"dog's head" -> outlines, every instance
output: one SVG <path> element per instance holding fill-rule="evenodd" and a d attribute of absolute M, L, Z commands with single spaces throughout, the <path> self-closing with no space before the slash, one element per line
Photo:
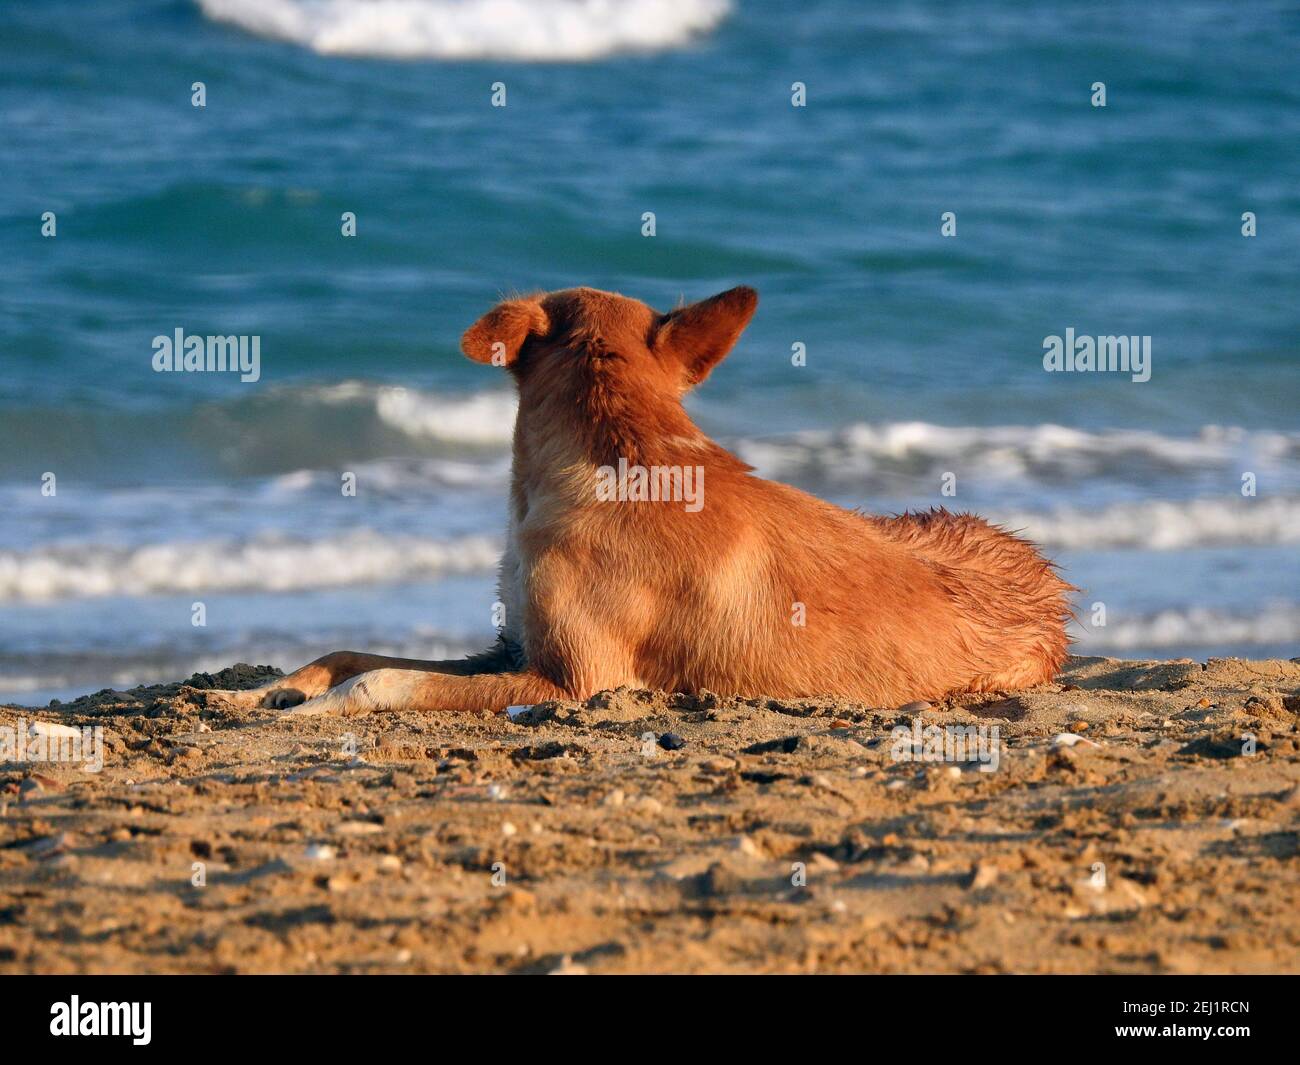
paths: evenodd
<path fill-rule="evenodd" d="M 586 287 L 512 299 L 498 305 L 467 330 L 462 339 L 462 350 L 472 360 L 508 368 L 524 388 L 532 382 L 570 382 L 582 388 L 598 383 L 609 392 L 653 392 L 677 397 L 706 378 L 716 364 L 730 351 L 757 308 L 757 292 L 743 285 L 662 315 L 638 300 Z"/>

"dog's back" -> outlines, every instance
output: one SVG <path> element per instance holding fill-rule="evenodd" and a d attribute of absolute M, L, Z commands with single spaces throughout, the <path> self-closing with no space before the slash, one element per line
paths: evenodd
<path fill-rule="evenodd" d="M 712 522 L 692 522 L 685 514 L 630 522 L 624 531 L 630 555 L 658 559 L 663 581 L 655 591 L 663 619 L 641 670 L 653 670 L 657 686 L 780 696 L 831 695 L 891 706 L 915 698 L 935 699 L 956 691 L 981 691 L 1028 686 L 1050 680 L 1066 656 L 1067 586 L 1032 546 L 972 516 L 933 512 L 883 520 L 845 511 L 792 488 L 744 475 L 715 475 L 709 495 Z"/>

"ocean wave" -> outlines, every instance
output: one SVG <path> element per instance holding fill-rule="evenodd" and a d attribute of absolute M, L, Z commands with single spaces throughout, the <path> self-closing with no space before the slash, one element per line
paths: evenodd
<path fill-rule="evenodd" d="M 1244 471 L 1255 472 L 1262 492 L 1300 492 L 1300 432 L 1210 425 L 1181 434 L 1137 429 L 1077 429 L 1053 424 L 954 426 L 912 421 L 851 424 L 840 428 L 719 436 L 721 442 L 767 477 L 854 502 L 908 500 L 937 491 L 944 472 L 958 476 L 958 500 L 977 497 L 982 507 L 1016 489 L 1031 488 L 1045 503 L 1077 501 L 1076 485 L 1097 481 L 1102 500 L 1145 493 L 1186 497 L 1235 487 Z M 352 380 L 329 384 L 279 384 L 231 398 L 204 401 L 173 416 L 178 466 L 214 479 L 355 469 L 357 463 L 433 459 L 440 465 L 423 471 L 448 484 L 471 485 L 482 475 L 497 484 L 508 461 L 518 400 L 502 388 L 465 392 Z M 160 417 L 153 409 L 114 409 L 95 413 L 97 430 L 124 456 L 153 456 Z M 37 412 L 7 426 L 11 454 L 36 453 L 47 446 L 47 412 Z"/>
<path fill-rule="evenodd" d="M 1220 648 L 1234 646 L 1291 644 L 1300 648 L 1300 604 L 1265 604 L 1247 614 L 1201 607 L 1170 608 L 1158 612 L 1118 618 L 1113 610 L 1105 627 L 1082 627 L 1073 631 L 1075 653 L 1122 653 L 1133 648 Z"/>
<path fill-rule="evenodd" d="M 325 385 L 276 386 L 261 397 L 219 405 L 216 409 L 239 420 L 242 430 L 255 434 L 259 431 L 274 433 L 276 424 L 267 424 L 265 406 L 275 407 L 284 420 L 296 421 L 293 416 L 301 413 L 317 419 L 328 434 L 334 432 L 321 408 L 367 416 L 376 424 L 413 440 L 458 445 L 467 450 L 502 449 L 511 443 L 517 406 L 515 394 L 505 391 L 456 393 L 358 381 L 346 381 Z"/>
<path fill-rule="evenodd" d="M 1117 504 L 1093 509 L 1062 507 L 1046 513 L 1024 512 L 993 513 L 990 518 L 1006 528 L 1017 531 L 1045 548 L 1060 550 L 1129 549 L 1172 551 L 1206 547 L 1283 545 L 1300 543 L 1300 499 L 1289 497 L 1258 498 L 1226 497 L 1170 501 L 1159 500 Z"/>
<path fill-rule="evenodd" d="M 357 55 L 397 58 L 474 59 L 491 58 L 526 61 L 583 61 L 623 52 L 650 52 L 679 47 L 715 28 L 730 11 L 730 0 L 197 0 L 208 18 L 235 25 L 253 34 L 293 42 L 324 55 Z"/>
<path fill-rule="evenodd" d="M 296 538 L 277 531 L 263 531 L 252 537 L 146 543 L 130 546 L 83 543 L 0 551 L 0 602 L 34 602 L 70 598 L 238 591 L 294 592 L 322 588 L 380 584 L 494 570 L 502 548 L 501 538 L 478 534 L 446 539 L 365 529 L 335 532 L 314 538 Z M 1300 542 L 1300 498 L 1246 500 L 1229 498 L 1123 504 L 1092 510 L 1065 508 L 1044 512 L 990 513 L 991 520 L 1023 534 L 1048 550 L 1129 550 L 1176 551 L 1203 547 L 1287 545 Z"/>
<path fill-rule="evenodd" d="M 515 397 L 508 393 L 475 393 L 461 398 L 433 397 L 426 393 L 399 387 L 381 387 L 373 393 L 375 414 L 387 425 L 411 436 L 476 445 L 508 444 L 512 437 L 517 404 Z"/>
<path fill-rule="evenodd" d="M 1300 433 L 1210 425 L 1183 436 L 1136 429 L 1087 430 L 1056 425 L 949 426 L 914 421 L 872 424 L 860 423 L 832 430 L 806 430 L 761 437 L 743 437 L 724 443 L 768 477 L 848 484 L 883 473 L 922 475 L 953 468 L 969 475 L 1052 480 L 1104 477 L 1125 480 L 1144 473 L 1163 476 L 1217 469 L 1249 460 L 1267 467 L 1300 460 Z M 507 446 L 512 437 L 517 401 L 510 391 L 487 391 L 457 394 L 351 381 L 333 385 L 302 388 L 277 396 L 277 403 L 312 405 L 351 405 L 368 410 L 388 428 L 410 437 L 475 447 Z"/>
<path fill-rule="evenodd" d="M 500 558 L 501 542 L 486 536 L 469 536 L 445 541 L 360 531 L 311 540 L 265 535 L 246 541 L 169 542 L 126 547 L 93 544 L 52 546 L 25 552 L 0 552 L 0 603 L 12 601 L 35 602 L 66 598 L 244 591 L 289 592 L 340 586 L 380 584 L 454 574 L 492 571 Z"/>
<path fill-rule="evenodd" d="M 784 479 L 850 484 L 888 473 L 925 477 L 951 470 L 966 478 L 1031 479 L 1053 483 L 1090 478 L 1130 480 L 1143 476 L 1197 475 L 1246 459 L 1272 465 L 1300 459 L 1300 434 L 1276 431 L 1251 431 L 1233 427 L 1205 426 L 1196 435 L 1177 436 L 1144 430 L 1119 429 L 1092 431 L 1049 424 L 1025 426 L 954 427 L 919 422 L 860 424 L 834 430 L 808 430 L 777 437 L 736 441 L 734 451 L 766 475 Z"/>

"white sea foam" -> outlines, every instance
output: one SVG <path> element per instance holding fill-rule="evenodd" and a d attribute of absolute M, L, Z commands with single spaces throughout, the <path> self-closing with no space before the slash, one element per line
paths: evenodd
<path fill-rule="evenodd" d="M 428 393 L 397 387 L 381 387 L 373 393 L 374 411 L 384 423 L 410 436 L 479 445 L 508 444 L 512 436 L 517 403 L 513 395 L 502 392 L 473 393 L 463 397 L 432 396 Z"/>
<path fill-rule="evenodd" d="M 446 574 L 488 572 L 494 568 L 502 551 L 500 541 L 478 535 L 442 541 L 361 531 L 312 540 L 265 536 L 246 541 L 159 542 L 128 548 L 95 544 L 53 546 L 25 552 L 0 551 L 0 603 L 122 595 L 130 596 L 215 591 L 263 591 L 284 592 L 351 585 L 383 584 L 405 579 L 424 579 Z"/>
<path fill-rule="evenodd" d="M 515 394 L 505 391 L 460 393 L 426 390 L 358 381 L 347 381 L 328 385 L 283 387 L 275 392 L 276 401 L 288 407 L 297 406 L 310 410 L 319 406 L 334 408 L 348 407 L 371 414 L 385 426 L 406 436 L 475 448 L 503 448 L 511 442 L 517 406 Z"/>
<path fill-rule="evenodd" d="M 1065 507 L 1046 513 L 1023 512 L 993 513 L 989 517 L 1005 528 L 1022 531 L 1025 536 L 1044 547 L 1059 550 L 1126 549 L 1169 551 L 1206 547 L 1286 545 L 1300 543 L 1300 499 L 1289 497 L 1258 498 L 1237 496 L 1176 501 L 1148 501 L 1114 504 L 1105 508 L 1089 509 Z"/>
<path fill-rule="evenodd" d="M 1212 649 L 1236 645 L 1295 645 L 1300 654 L 1300 604 L 1280 603 L 1261 606 L 1258 610 L 1246 614 L 1215 609 L 1194 607 L 1173 608 L 1153 613 L 1124 617 L 1112 612 L 1105 627 L 1096 628 L 1087 627 L 1072 629 L 1075 653 L 1122 653 L 1129 648 L 1200 647 Z"/>
<path fill-rule="evenodd" d="M 326 55 L 364 55 L 391 58 L 481 59 L 490 58 L 530 61 L 586 61 L 621 52 L 645 52 L 676 48 L 715 28 L 731 10 L 729 0 L 197 0 L 207 17 L 238 26 L 253 34 L 289 41 Z"/>
<path fill-rule="evenodd" d="M 1300 433 L 1212 426 L 1182 436 L 1135 429 L 1085 430 L 1050 424 L 1020 426 L 946 426 L 916 421 L 872 424 L 860 423 L 834 430 L 804 430 L 766 437 L 743 437 L 725 443 L 765 476 L 796 481 L 809 480 L 855 485 L 882 473 L 919 474 L 958 468 L 966 475 L 1006 479 L 1032 478 L 1054 482 L 1101 476 L 1127 482 L 1136 474 L 1155 476 L 1193 475 L 1231 465 L 1248 470 L 1247 461 L 1266 466 L 1300 462 Z M 474 447 L 507 446 L 511 440 L 517 403 L 510 391 L 488 391 L 458 394 L 353 382 L 299 392 L 300 401 L 369 408 L 386 426 L 413 438 Z"/>
<path fill-rule="evenodd" d="M 1243 457 L 1270 463 L 1300 458 L 1300 434 L 1207 426 L 1194 435 L 1174 436 L 1151 431 L 1122 429 L 1091 431 L 1048 424 L 1023 426 L 949 427 L 920 422 L 860 424 L 837 430 L 809 430 L 771 438 L 741 440 L 735 444 L 736 453 L 769 476 L 794 479 L 814 478 L 832 483 L 853 483 L 880 472 L 920 473 L 959 468 L 966 477 L 1031 478 L 1059 483 L 1066 478 L 1111 477 L 1126 481 L 1136 473 L 1159 474 L 1199 473 Z"/>
<path fill-rule="evenodd" d="M 264 533 L 254 537 L 150 543 L 128 547 L 95 543 L 67 544 L 24 550 L 0 551 L 0 603 L 125 595 L 177 594 L 204 591 L 299 591 L 318 588 L 380 584 L 452 574 L 492 572 L 499 558 L 502 540 L 479 535 L 448 539 L 362 530 L 309 539 Z M 1052 550 L 1136 549 L 1166 551 L 1215 546 L 1264 546 L 1300 543 L 1300 498 L 1251 500 L 1231 498 L 1120 504 L 1103 509 L 993 514 L 989 517 Z"/>

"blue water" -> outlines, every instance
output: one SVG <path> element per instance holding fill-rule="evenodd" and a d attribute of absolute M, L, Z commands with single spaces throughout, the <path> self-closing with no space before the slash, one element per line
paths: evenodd
<path fill-rule="evenodd" d="M 1121 655 L 1300 655 L 1300 145 L 1300 12 L 1288 4 L 783 3 L 741 0 L 713 27 L 646 51 L 639 37 L 595 45 L 566 0 L 539 0 L 517 31 L 493 24 L 482 3 L 423 0 L 432 22 L 418 33 L 358 15 L 342 28 L 317 26 L 300 0 L 274 5 L 306 14 L 296 40 L 265 37 L 254 0 L 46 2 L 0 7 L 0 697 L 30 702 L 89 688 L 154 680 L 237 658 L 290 665 L 335 645 L 455 650 L 490 638 L 491 551 L 502 524 L 510 410 L 505 380 L 458 355 L 458 335 L 505 291 L 585 284 L 618 290 L 663 308 L 744 282 L 760 290 L 761 308 L 739 347 L 691 403 L 700 423 L 768 473 L 869 510 L 939 505 L 980 510 L 1035 534 L 1092 602 L 1107 603 L 1107 627 L 1081 630 L 1079 650 Z M 261 378 L 153 372 L 152 337 L 186 332 L 261 336 Z M 1044 337 L 1075 332 L 1151 336 L 1152 376 L 1043 372 Z M 457 24 L 485 58 L 461 59 L 440 27 Z M 540 39 L 551 52 L 521 62 L 512 36 Z M 807 107 L 790 106 L 794 81 L 807 84 Z M 342 473 L 357 474 L 357 497 L 340 494 Z M 193 82 L 206 83 L 206 107 L 190 106 Z M 956 213 L 957 236 L 940 235 L 942 213 Z M 507 106 L 491 107 L 492 83 L 505 83 Z M 207 626 L 191 625 L 193 602 L 207 604 Z M 357 214 L 357 237 L 339 233 L 346 211 Z M 57 215 L 57 237 L 40 234 L 45 211 Z M 806 344 L 807 366 L 791 366 L 792 344 Z M 1241 235 L 1244 211 L 1256 214 L 1257 236 Z M 1096 81 L 1106 83 L 1106 107 L 1089 103 Z"/>

